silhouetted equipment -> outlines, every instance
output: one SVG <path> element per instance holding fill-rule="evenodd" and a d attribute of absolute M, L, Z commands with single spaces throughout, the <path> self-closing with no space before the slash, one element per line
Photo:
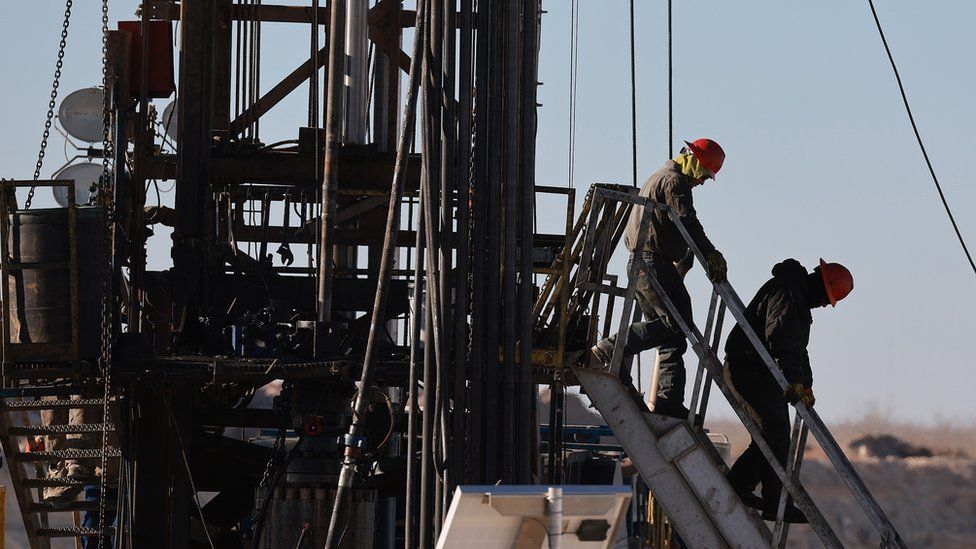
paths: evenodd
<path fill-rule="evenodd" d="M 632 318 L 633 288 L 607 268 L 634 199 L 625 186 L 594 185 L 577 209 L 575 188 L 535 185 L 540 1 L 420 0 L 415 11 L 397 0 L 309 0 L 303 5 L 271 5 L 258 0 L 143 1 L 137 20 L 110 31 L 107 0 L 103 0 L 104 86 L 74 94 L 61 119 L 71 135 L 94 144 L 82 154 L 98 166 L 96 207 L 87 207 L 87 188 L 68 179 L 5 181 L 0 186 L 4 327 L 0 432 L 31 549 L 48 549 L 61 539 L 97 538 L 125 549 L 353 547 L 431 547 L 486 534 L 457 513 L 487 513 L 495 503 L 508 513 L 490 543 L 522 539 L 541 543 L 550 528 L 565 545 L 616 541 L 631 494 L 637 495 L 630 525 L 647 540 L 649 502 L 664 509 L 693 546 L 762 545 L 776 537 L 726 489 L 723 464 L 700 426 L 715 365 L 707 351 L 721 336 L 721 313 L 712 312 L 704 338 L 688 327 L 702 367 L 691 421 L 643 416 L 616 381 L 598 396 L 601 373 L 581 369 L 596 338 L 608 335 L 623 303 L 624 321 Z M 564 391 L 582 381 L 616 435 L 585 458 L 568 455 L 583 444 L 566 438 Z M 656 495 L 652 501 L 643 487 L 559 487 L 565 479 L 591 481 L 617 475 L 621 444 Z M 308 41 L 286 66 L 268 66 L 271 22 Z M 66 207 L 50 210 L 18 206 L 16 188 L 59 187 Z M 298 89 L 308 90 L 300 127 L 266 123 Z M 871 498 L 855 488 L 888 544 L 900 542 Z M 795 438 L 830 436 L 813 416 L 801 409 Z M 147 242 L 155 232 L 172 262 L 159 270 L 147 258 Z M 542 432 L 537 417 L 538 385 L 550 387 L 550 426 Z M 560 222 L 554 234 L 539 229 L 542 209 Z M 614 400 L 633 404 L 625 430 Z M 785 484 L 806 511 L 802 488 L 795 478 Z M 723 301 L 736 312 L 731 288 L 717 287 Z M 160 116 L 151 99 L 173 97 Z M 43 167 L 46 130 L 36 168 Z M 415 39 L 404 52 L 403 32 Z"/>
<path fill-rule="evenodd" d="M 91 359 L 97 356 L 99 349 L 98 330 L 100 319 L 101 290 L 98 283 L 105 255 L 101 240 L 101 210 L 97 208 L 77 208 L 77 227 L 69 231 L 68 209 L 61 208 L 20 211 L 10 214 L 9 246 L 13 268 L 6 275 L 10 305 L 11 342 L 40 344 L 71 343 L 73 326 L 78 328 L 79 358 Z M 73 245 L 77 250 L 77 319 L 72 316 L 71 251 Z"/>

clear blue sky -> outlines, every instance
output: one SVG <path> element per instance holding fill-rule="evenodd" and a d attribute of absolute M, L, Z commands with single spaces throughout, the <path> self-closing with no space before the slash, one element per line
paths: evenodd
<path fill-rule="evenodd" d="M 968 348 L 976 305 L 976 277 L 968 269 L 921 160 L 866 2 L 674 2 L 674 114 L 676 139 L 706 136 L 719 140 L 729 155 L 719 180 L 696 190 L 696 202 L 704 227 L 728 259 L 731 280 L 746 300 L 768 277 L 773 262 L 792 256 L 811 268 L 820 256 L 847 264 L 856 276 L 856 290 L 836 309 L 816 310 L 811 347 L 819 411 L 830 420 L 856 416 L 873 408 L 901 419 L 972 421 L 976 414 L 974 362 Z M 923 3 L 879 0 L 877 5 L 933 161 L 965 235 L 976 245 L 976 190 L 972 186 L 976 84 L 971 58 L 976 45 L 970 22 L 976 19 L 976 4 L 960 0 Z M 578 94 L 576 180 L 581 197 L 590 183 L 631 181 L 628 5 L 625 0 L 582 0 Z M 25 178 L 31 176 L 48 96 L 63 3 L 47 0 L 0 8 L 0 72 L 6 76 L 0 113 L 0 176 Z M 538 182 L 565 186 L 567 177 L 569 39 L 569 0 L 545 0 L 542 37 Z M 638 134 L 641 180 L 667 159 L 666 2 L 642 0 L 637 5 Z M 76 2 L 62 86 L 63 92 L 100 83 L 99 2 Z M 269 25 L 264 33 L 266 84 L 291 70 L 307 52 L 307 37 L 287 25 Z M 293 138 L 303 119 L 304 94 L 300 91 L 270 114 L 261 127 L 265 139 Z M 709 296 L 700 267 L 689 281 L 699 318 L 703 318 Z M 53 137 L 44 177 L 63 163 L 61 137 Z M 112 1 L 112 20 L 132 17 L 137 1 Z M 168 261 L 165 243 L 157 239 L 150 252 L 156 266 Z M 547 209 L 539 213 L 543 228 L 559 222 Z M 622 274 L 622 252 L 615 263 Z"/>

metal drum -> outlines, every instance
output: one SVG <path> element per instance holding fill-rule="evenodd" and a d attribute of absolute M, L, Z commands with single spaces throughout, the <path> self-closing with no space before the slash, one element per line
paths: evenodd
<path fill-rule="evenodd" d="M 12 269 L 6 274 L 10 301 L 10 334 L 12 343 L 71 343 L 71 280 L 69 268 L 38 268 Z M 103 221 L 100 207 L 77 208 L 76 232 L 77 236 L 79 359 L 96 359 L 100 350 L 102 282 L 105 257 L 103 239 Z M 64 208 L 17 211 L 9 215 L 8 246 L 11 263 L 58 264 L 68 265 L 70 261 L 68 210 Z M 36 356 L 37 360 L 69 360 L 74 357 L 48 357 Z M 19 359 L 30 359 L 28 355 Z"/>

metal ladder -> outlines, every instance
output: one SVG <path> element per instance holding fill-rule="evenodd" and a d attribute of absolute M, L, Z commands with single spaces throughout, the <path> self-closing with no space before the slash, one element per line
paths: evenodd
<path fill-rule="evenodd" d="M 110 420 L 101 419 L 99 423 L 36 423 L 38 411 L 84 409 L 101 416 L 106 411 L 104 398 L 78 398 L 80 389 L 75 382 L 89 373 L 91 364 L 80 357 L 78 215 L 73 180 L 0 180 L 0 286 L 0 339 L 3 355 L 0 373 L 5 388 L 0 390 L 0 442 L 7 460 L 14 491 L 31 549 L 49 549 L 52 538 L 76 538 L 99 537 L 99 529 L 81 527 L 79 512 L 98 511 L 100 500 L 43 501 L 44 488 L 70 487 L 83 492 L 86 486 L 101 486 L 102 479 L 97 476 L 63 478 L 47 476 L 44 464 L 66 460 L 78 460 L 89 464 L 92 469 L 101 464 L 102 447 L 51 449 L 36 444 L 36 437 L 55 437 L 71 435 L 88 435 L 93 442 L 116 429 Z M 62 342 L 13 341 L 11 335 L 11 305 L 10 286 L 23 272 L 31 270 L 67 270 L 70 301 L 70 340 Z M 13 241 L 10 214 L 18 208 L 12 199 L 17 188 L 28 187 L 65 187 L 67 196 L 67 227 L 68 259 L 62 262 L 24 262 L 10 248 Z M 50 526 L 52 514 L 73 513 L 74 526 Z M 120 458 L 120 450 L 109 447 L 106 452 L 108 458 Z M 118 479 L 107 476 L 104 480 L 115 489 Z M 107 524 L 102 532 L 111 534 L 114 529 Z"/>
<path fill-rule="evenodd" d="M 785 547 L 788 529 L 782 518 L 789 498 L 800 508 L 825 546 L 831 548 L 844 546 L 799 481 L 799 472 L 808 433 L 812 434 L 834 468 L 880 534 L 882 547 L 907 547 L 815 410 L 800 403 L 796 404 L 788 461 L 785 467 L 776 460 L 744 403 L 726 380 L 717 353 L 726 311 L 730 313 L 783 390 L 788 385 L 785 377 L 745 317 L 745 306 L 728 282 L 714 284 L 704 335 L 695 325 L 682 317 L 638 254 L 631 268 L 646 270 L 653 286 L 689 341 L 699 360 L 688 424 L 697 433 L 706 409 L 711 381 L 721 390 L 783 484 L 772 539 L 763 546 Z M 633 453 L 624 439 L 635 436 L 621 425 L 627 420 L 632 430 L 634 419 L 624 401 L 631 401 L 625 388 L 601 389 L 598 384 L 614 385 L 603 378 L 616 378 L 622 366 L 629 325 L 633 317 L 637 276 L 630 276 L 626 290 L 607 286 L 600 282 L 612 249 L 595 250 L 595 236 L 587 230 L 576 289 L 596 294 L 603 293 L 623 298 L 620 324 L 609 372 L 603 374 L 577 368 L 577 375 L 587 392 L 616 434 L 682 536 L 701 528 L 701 523 L 684 519 L 687 492 L 678 497 L 669 492 L 659 492 L 640 464 L 646 462 L 645 469 L 655 467 L 659 458 L 653 453 Z M 638 206 L 644 208 L 637 241 L 645 240 L 654 209 L 665 212 L 673 222 L 701 264 L 707 264 L 704 256 L 677 214 L 667 206 L 638 195 L 637 190 L 620 187 L 594 186 L 590 222 L 595 224 L 605 210 L 617 211 Z M 749 540 L 731 539 L 726 541 L 733 546 L 753 546 Z M 690 475 L 712 475 L 707 467 L 689 471 Z M 703 504 L 713 524 L 718 524 L 720 518 L 711 513 L 712 507 Z M 722 493 L 727 485 L 717 481 L 712 488 Z"/>
<path fill-rule="evenodd" d="M 0 390 L 0 438 L 16 497 L 31 549 L 50 549 L 51 538 L 70 538 L 95 537 L 99 535 L 99 529 L 82 527 L 77 513 L 98 510 L 99 500 L 73 500 L 53 502 L 45 501 L 42 494 L 45 488 L 73 487 L 83 491 L 86 486 L 98 486 L 102 480 L 97 476 L 56 478 L 46 476 L 42 464 L 70 459 L 89 462 L 93 470 L 103 455 L 100 448 L 73 448 L 54 450 L 39 447 L 33 442 L 36 436 L 60 436 L 72 434 L 89 434 L 100 439 L 105 430 L 114 431 L 116 427 L 110 423 L 77 423 L 39 424 L 33 421 L 33 413 L 48 410 L 90 409 L 101 413 L 104 401 L 100 398 L 85 399 L 73 398 L 78 388 L 55 386 Z M 52 514 L 75 513 L 73 526 L 51 526 Z M 108 458 L 119 458 L 121 454 L 117 448 L 109 448 Z M 117 478 L 106 478 L 110 486 L 117 486 Z"/>

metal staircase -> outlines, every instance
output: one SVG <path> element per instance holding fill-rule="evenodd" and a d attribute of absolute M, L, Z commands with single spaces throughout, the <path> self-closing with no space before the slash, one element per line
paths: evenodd
<path fill-rule="evenodd" d="M 578 368 L 575 373 L 592 401 L 603 416 L 656 498 L 660 502 L 684 541 L 691 547 L 768 547 L 771 539 L 770 532 L 758 517 L 741 503 L 726 479 L 713 447 L 703 432 L 681 420 L 649 413 L 629 396 L 629 389 L 613 374 Z"/>
<path fill-rule="evenodd" d="M 113 493 L 118 485 L 117 462 L 122 452 L 108 443 L 115 430 L 113 400 L 108 400 L 107 377 L 97 375 L 84 339 L 81 312 L 79 217 L 73 180 L 1 180 L 0 187 L 0 347 L 2 351 L 0 402 L 0 439 L 15 494 L 31 549 L 50 549 L 52 538 L 101 538 L 103 544 L 114 531 L 110 523 L 100 529 L 82 526 L 82 513 L 101 513 L 103 501 L 114 509 Z M 67 196 L 65 250 L 34 249 L 27 245 L 26 259 L 20 245 L 21 236 L 11 214 L 18 210 L 14 192 L 22 187 L 65 187 Z M 31 341 L 34 336 L 22 328 L 26 324 L 24 291 L 38 291 L 37 279 L 25 276 L 41 272 L 65 274 L 62 278 L 43 278 L 63 286 L 68 299 L 68 337 L 55 341 Z M 59 497 L 44 498 L 44 490 L 65 489 Z M 103 327 L 113 319 L 102 312 Z M 63 251 L 66 257 L 52 257 Z M 51 463 L 64 466 L 49 468 Z"/>
<path fill-rule="evenodd" d="M 101 492 L 93 499 L 79 499 L 87 488 L 101 486 L 101 475 L 106 475 L 106 484 L 116 487 L 118 480 L 113 472 L 119 468 L 113 466 L 96 476 L 95 469 L 100 465 L 102 456 L 101 442 L 103 434 L 115 432 L 115 425 L 100 421 L 104 402 L 101 398 L 84 399 L 70 396 L 68 387 L 45 387 L 0 390 L 0 438 L 18 505 L 32 549 L 50 549 L 52 538 L 67 538 L 98 537 L 99 529 L 82 527 L 82 513 L 98 511 Z M 63 476 L 49 471 L 47 464 L 70 460 L 83 465 L 91 472 L 83 476 Z M 55 499 L 44 499 L 44 489 L 68 488 L 68 496 Z M 121 454 L 117 448 L 108 447 L 107 458 L 119 458 Z M 49 449 L 54 441 L 65 448 Z M 37 412 L 49 412 L 47 421 Z M 69 418 L 69 410 L 79 412 Z M 98 423 L 86 422 L 93 416 Z M 67 435 L 77 435 L 71 440 L 66 440 Z"/>
<path fill-rule="evenodd" d="M 789 498 L 802 510 L 825 547 L 843 547 L 841 542 L 798 479 L 808 432 L 819 445 L 879 533 L 882 547 L 906 547 L 903 541 L 814 409 L 797 402 L 788 461 L 785 467 L 775 459 L 743 401 L 726 380 L 717 353 L 726 311 L 731 314 L 784 391 L 787 384 L 784 376 L 745 317 L 743 303 L 728 282 L 715 283 L 704 335 L 696 325 L 682 318 L 649 269 L 651 282 L 689 341 L 699 361 L 688 422 L 643 412 L 617 377 L 624 362 L 623 350 L 634 313 L 636 277 L 632 275 L 626 289 L 605 284 L 607 264 L 618 239 L 610 237 L 613 231 L 597 230 L 601 219 L 624 219 L 634 206 L 644 207 L 638 241 L 646 236 L 654 209 L 666 211 L 702 265 L 707 264 L 703 255 L 678 216 L 669 207 L 639 196 L 635 188 L 599 185 L 593 187 L 579 269 L 574 281 L 576 293 L 598 296 L 605 293 L 609 300 L 624 298 L 613 359 L 605 371 L 575 368 L 576 376 L 613 431 L 685 542 L 694 547 L 785 547 L 788 529 L 782 518 Z M 752 512 L 747 511 L 725 479 L 725 469 L 711 449 L 700 427 L 707 405 L 711 380 L 720 389 L 784 485 L 772 533 Z M 632 269 L 646 268 L 638 255 Z"/>

